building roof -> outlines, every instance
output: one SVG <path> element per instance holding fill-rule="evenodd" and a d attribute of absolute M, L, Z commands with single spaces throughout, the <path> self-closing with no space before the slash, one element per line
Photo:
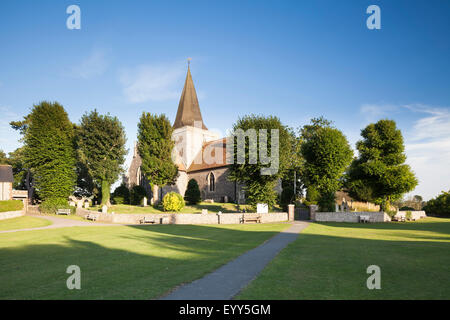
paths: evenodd
<path fill-rule="evenodd" d="M 187 74 L 182 94 L 180 99 L 175 121 L 173 125 L 174 129 L 179 128 L 186 126 L 194 126 L 194 122 L 201 122 L 202 129 L 207 130 L 202 118 L 198 101 L 189 66 L 188 67 Z"/>
<path fill-rule="evenodd" d="M 188 174 L 190 172 L 210 169 L 228 166 L 226 147 L 226 137 L 221 139 L 207 142 L 203 144 L 202 149 L 197 155 L 192 163 L 187 170 Z M 216 151 L 221 153 L 222 157 L 218 156 L 216 160 Z"/>
<path fill-rule="evenodd" d="M 10 182 L 10 183 L 14 182 L 14 180 L 12 168 L 10 165 L 0 165 L 0 182 Z"/>

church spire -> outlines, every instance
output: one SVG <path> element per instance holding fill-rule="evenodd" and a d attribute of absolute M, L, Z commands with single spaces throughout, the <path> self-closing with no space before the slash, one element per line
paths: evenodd
<path fill-rule="evenodd" d="M 195 89 L 190 71 L 190 57 L 188 60 L 188 67 L 187 74 L 182 94 L 180 99 L 175 121 L 173 125 L 174 129 L 179 128 L 186 126 L 194 126 L 194 122 L 200 122 L 202 129 L 208 130 L 207 129 L 203 121 Z"/>

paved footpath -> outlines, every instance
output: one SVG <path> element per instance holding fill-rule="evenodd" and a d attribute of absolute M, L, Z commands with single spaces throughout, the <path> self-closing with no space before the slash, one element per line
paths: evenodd
<path fill-rule="evenodd" d="M 46 229 L 61 228 L 65 227 L 86 226 L 118 226 L 121 224 L 115 224 L 101 223 L 84 221 L 67 218 L 62 218 L 53 216 L 39 215 L 25 215 L 28 216 L 45 219 L 51 221 L 53 224 L 43 227 L 29 228 L 12 230 L 0 231 L 0 233 L 6 233 L 22 231 L 26 231 Z"/>
<path fill-rule="evenodd" d="M 261 245 L 249 251 L 202 278 L 180 287 L 171 293 L 160 299 L 165 300 L 227 300 L 232 298 L 251 282 L 280 251 L 290 243 L 297 239 L 298 235 L 309 223 L 305 222 L 295 221 L 290 228 L 281 232 Z"/>

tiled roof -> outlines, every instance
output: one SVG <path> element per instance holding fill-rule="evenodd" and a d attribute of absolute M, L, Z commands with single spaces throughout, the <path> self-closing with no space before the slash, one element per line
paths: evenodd
<path fill-rule="evenodd" d="M 0 182 L 14 182 L 14 180 L 12 168 L 10 165 L 0 165 Z"/>
<path fill-rule="evenodd" d="M 190 172 L 210 169 L 228 166 L 227 160 L 226 147 L 226 138 L 217 140 L 211 141 L 204 143 L 201 152 L 199 152 L 190 166 L 186 172 Z M 216 159 L 216 150 L 222 154 L 222 158 Z"/>

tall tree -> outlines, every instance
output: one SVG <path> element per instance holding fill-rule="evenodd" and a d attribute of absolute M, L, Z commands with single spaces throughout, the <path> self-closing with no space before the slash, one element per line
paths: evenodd
<path fill-rule="evenodd" d="M 311 125 L 305 126 L 302 132 L 302 139 L 301 152 L 305 160 L 303 174 L 303 178 L 308 187 L 312 187 L 319 192 L 319 203 L 321 210 L 334 211 L 335 194 L 342 186 L 342 177 L 346 169 L 351 162 L 353 156 L 353 152 L 346 138 L 342 132 L 331 126 L 331 122 L 321 118 L 319 119 L 313 119 Z"/>
<path fill-rule="evenodd" d="M 287 171 L 292 165 L 293 136 L 292 132 L 289 128 L 282 124 L 278 117 L 270 116 L 248 115 L 238 119 L 238 120 L 233 126 L 232 137 L 234 140 L 234 160 L 230 167 L 230 172 L 229 179 L 244 184 L 244 188 L 246 195 L 246 202 L 255 207 L 259 203 L 267 203 L 270 207 L 275 204 L 277 197 L 275 188 L 280 178 L 284 177 Z M 243 150 L 238 150 L 239 146 L 239 133 L 248 134 L 252 132 L 253 129 L 255 133 L 254 138 L 245 138 L 245 142 Z M 277 144 L 272 144 L 272 130 L 278 134 L 278 141 L 274 140 Z M 239 163 L 238 156 L 241 151 L 245 163 Z M 261 132 L 266 132 L 266 141 L 261 140 Z M 260 156 L 266 153 L 270 163 Z M 270 170 L 269 174 L 262 174 L 266 169 Z M 254 143 L 255 148 L 250 146 Z M 275 164 L 276 168 L 271 169 Z"/>
<path fill-rule="evenodd" d="M 18 123 L 22 124 L 16 128 L 24 134 L 23 141 L 24 143 L 23 156 L 25 167 L 30 169 L 35 181 L 35 186 L 40 197 L 45 201 L 53 202 L 62 204 L 67 202 L 67 198 L 73 191 L 76 177 L 75 170 L 74 127 L 70 121 L 66 112 L 60 104 L 56 102 L 53 103 L 44 101 L 37 105 L 34 105 L 30 114 L 25 117 L 23 121 L 10 123 L 13 126 Z"/>
<path fill-rule="evenodd" d="M 78 167 L 79 172 L 82 173 L 83 165 L 94 182 L 101 186 L 102 197 L 101 198 L 101 204 L 110 205 L 110 191 L 111 185 L 119 178 L 127 151 L 125 147 L 126 140 L 124 128 L 118 118 L 108 115 L 101 115 L 95 110 L 90 113 L 87 113 L 82 116 L 80 125 L 77 130 L 76 140 L 78 159 L 82 165 Z M 84 182 L 89 183 L 89 181 Z"/>
<path fill-rule="evenodd" d="M 4 151 L 0 149 L 0 164 L 9 164 L 8 158 L 7 157 Z"/>
<path fill-rule="evenodd" d="M 360 132 L 363 139 L 357 142 L 356 146 L 359 153 L 359 157 L 353 161 L 346 178 L 346 184 L 351 196 L 364 201 L 371 201 L 380 204 L 383 211 L 389 210 L 391 201 L 400 199 L 404 193 L 408 192 L 414 189 L 418 182 L 410 167 L 404 163 L 406 159 L 401 131 L 397 129 L 395 121 L 386 119 L 370 124 Z"/>
<path fill-rule="evenodd" d="M 172 138 L 173 127 L 167 117 L 163 114 L 159 115 L 143 112 L 138 125 L 138 151 L 142 160 L 141 169 L 142 172 L 150 183 L 153 191 L 153 199 L 154 203 L 159 202 L 159 195 L 158 188 L 168 184 L 173 184 L 178 176 L 178 168 L 174 163 L 171 156 L 174 145 Z"/>

